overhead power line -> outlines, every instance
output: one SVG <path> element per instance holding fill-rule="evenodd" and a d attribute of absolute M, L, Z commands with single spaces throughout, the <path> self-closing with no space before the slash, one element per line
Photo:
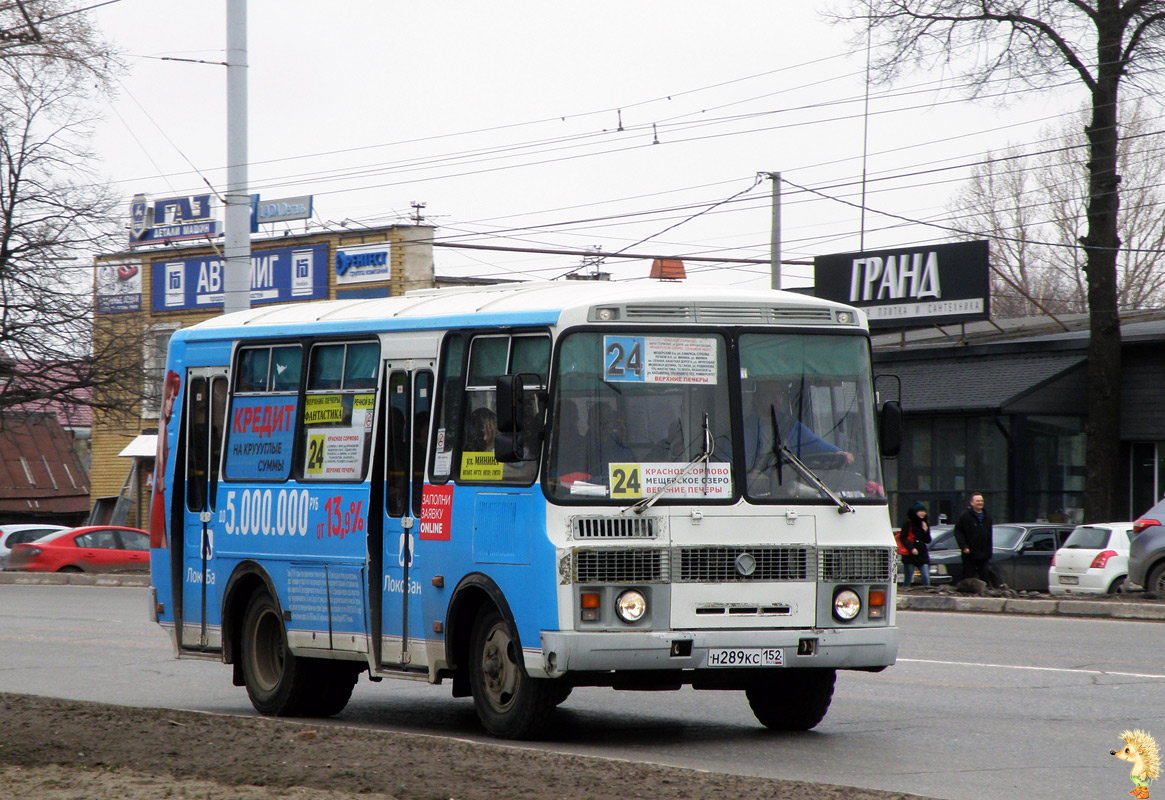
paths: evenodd
<path fill-rule="evenodd" d="M 756 259 L 682 255 L 670 254 L 654 254 L 632 253 L 623 251 L 609 252 L 575 249 L 535 248 L 495 245 L 477 245 L 473 244 L 433 241 L 432 246 L 445 248 L 559 255 L 594 258 L 643 259 L 675 259 L 700 262 L 740 264 L 770 264 L 769 259 Z M 807 266 L 812 265 L 813 261 L 783 260 L 782 264 Z"/>

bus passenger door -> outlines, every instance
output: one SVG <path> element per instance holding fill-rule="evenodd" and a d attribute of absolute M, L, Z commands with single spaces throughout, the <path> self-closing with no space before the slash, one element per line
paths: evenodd
<path fill-rule="evenodd" d="M 414 560 L 423 486 L 426 444 L 432 407 L 433 373 L 430 369 L 415 369 L 413 362 L 390 362 L 386 363 L 386 417 L 384 425 L 384 509 L 381 590 L 382 615 L 381 636 L 381 659 L 384 664 L 405 667 L 413 661 L 414 642 L 425 635 L 418 624 L 421 618 L 420 585 Z"/>
<path fill-rule="evenodd" d="M 185 417 L 185 507 L 183 515 L 182 624 L 179 643 L 184 648 L 221 650 L 221 631 L 214 554 L 214 534 L 211 515 L 215 509 L 227 405 L 227 368 L 198 368 L 188 370 Z"/>

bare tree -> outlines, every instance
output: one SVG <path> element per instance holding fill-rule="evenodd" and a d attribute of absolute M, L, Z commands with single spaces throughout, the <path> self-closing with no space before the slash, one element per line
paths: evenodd
<path fill-rule="evenodd" d="M 117 62 L 70 3 L 22 1 L 0 8 L 0 409 L 52 399 L 91 404 L 95 395 L 111 406 L 125 405 L 111 398 L 127 390 L 140 395 L 140 369 L 130 370 L 135 353 L 140 362 L 140 343 L 127 336 L 95 336 L 92 271 L 75 265 L 91 262 L 93 253 L 109 249 L 115 230 L 115 201 L 102 177 L 93 168 L 98 161 L 87 147 L 93 120 L 87 113 L 96 92 L 104 91 Z"/>
<path fill-rule="evenodd" d="M 1122 82 L 1151 76 L 1165 58 L 1165 0 L 844 0 L 847 9 L 833 15 L 838 20 L 861 24 L 863 45 L 867 34 L 876 42 L 874 70 L 887 81 L 906 68 L 942 64 L 966 73 L 979 88 L 995 77 L 1044 89 L 1064 80 L 1065 69 L 1089 95 L 1090 120 L 1084 131 L 1088 140 L 1086 230 L 1080 241 L 1084 251 L 1090 330 L 1088 353 L 1088 401 L 1085 518 L 1091 521 L 1113 518 L 1119 456 L 1121 348 L 1117 295 L 1116 262 L 1119 245 L 1118 97 Z"/>
<path fill-rule="evenodd" d="M 1087 311 L 1087 286 L 1079 240 L 1084 231 L 1086 211 L 1087 144 L 1081 127 L 1070 122 L 1058 129 L 1046 129 L 1031 147 L 1012 146 L 997 154 L 989 154 L 949 206 L 956 226 L 967 232 L 966 239 L 991 238 L 994 270 L 992 281 L 992 309 L 994 316 L 1013 317 L 1036 313 L 1083 313 Z M 1124 210 L 1118 219 L 1121 248 L 1117 257 L 1117 304 L 1123 310 L 1160 305 L 1165 298 L 1165 190 L 1165 134 L 1153 130 L 1140 102 L 1125 105 L 1118 154 Z"/>

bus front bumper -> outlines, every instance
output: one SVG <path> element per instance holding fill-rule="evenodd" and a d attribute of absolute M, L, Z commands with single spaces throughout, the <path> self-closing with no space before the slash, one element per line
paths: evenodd
<path fill-rule="evenodd" d="M 770 666 L 794 668 L 878 669 L 895 663 L 898 649 L 898 628 L 888 627 L 773 630 L 667 631 L 607 632 L 542 631 L 541 664 L 527 656 L 526 669 L 535 677 L 557 678 L 572 672 L 604 672 L 624 670 L 700 670 L 736 666 Z"/>

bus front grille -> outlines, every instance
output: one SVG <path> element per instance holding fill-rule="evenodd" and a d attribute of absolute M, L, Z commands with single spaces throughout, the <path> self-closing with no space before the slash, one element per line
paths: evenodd
<path fill-rule="evenodd" d="M 723 583 L 801 581 L 812 580 L 815 570 L 819 580 L 826 582 L 890 583 L 895 564 L 889 548 L 840 547 L 815 549 L 804 545 L 789 546 L 713 546 L 665 548 L 631 547 L 608 547 L 580 548 L 573 551 L 573 557 L 563 562 L 563 581 L 579 583 L 634 584 L 639 583 Z"/>
<path fill-rule="evenodd" d="M 821 548 L 818 553 L 819 579 L 826 582 L 891 582 L 894 565 L 890 548 Z"/>
<path fill-rule="evenodd" d="M 575 539 L 612 539 L 616 538 L 641 539 L 654 539 L 658 537 L 658 517 L 576 517 L 573 523 L 573 531 Z"/>
<path fill-rule="evenodd" d="M 679 549 L 678 567 L 675 581 L 683 583 L 761 581 L 803 581 L 808 579 L 810 574 L 810 549 L 806 547 L 736 547 L 685 547 Z"/>
<path fill-rule="evenodd" d="M 574 552 L 574 578 L 576 583 L 664 583 L 668 577 L 668 550 L 661 548 L 604 548 L 600 549 L 579 549 Z"/>

